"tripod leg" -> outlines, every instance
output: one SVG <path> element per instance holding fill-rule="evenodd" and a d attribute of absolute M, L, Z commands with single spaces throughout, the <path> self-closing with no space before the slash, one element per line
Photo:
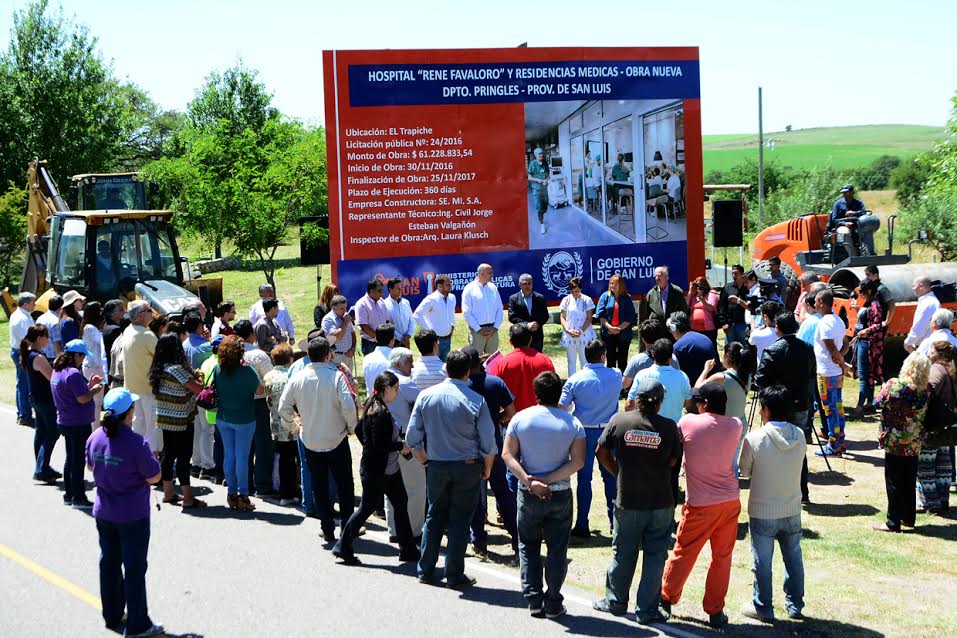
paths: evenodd
<path fill-rule="evenodd" d="M 828 471 L 833 471 L 833 470 L 829 462 L 829 458 L 825 453 L 824 445 L 820 436 L 816 429 L 812 426 L 812 431 L 817 441 L 818 445 L 821 450 L 823 458 L 827 467 Z"/>

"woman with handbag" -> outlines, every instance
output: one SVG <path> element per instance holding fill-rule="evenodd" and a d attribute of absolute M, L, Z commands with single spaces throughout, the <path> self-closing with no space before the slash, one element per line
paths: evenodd
<path fill-rule="evenodd" d="M 942 430 L 948 425 L 952 425 L 957 419 L 954 415 L 954 406 L 957 406 L 957 351 L 951 343 L 944 341 L 939 341 L 934 343 L 930 350 L 930 360 L 932 364 L 929 377 L 931 404 L 927 414 L 926 437 L 931 442 L 926 442 L 919 453 L 917 471 L 919 506 L 916 512 L 938 514 L 948 511 L 952 469 L 952 462 L 949 445 L 933 446 L 934 434 L 943 434 Z"/>
<path fill-rule="evenodd" d="M 884 532 L 901 532 L 901 526 L 914 527 L 916 515 L 916 499 L 914 487 L 917 479 L 918 456 L 922 443 L 923 427 L 928 401 L 928 381 L 930 370 L 930 360 L 924 355 L 914 351 L 905 359 L 898 377 L 891 379 L 885 383 L 876 400 L 881 409 L 881 418 L 878 434 L 880 447 L 885 450 L 885 481 L 888 505 L 886 522 L 874 525 L 873 530 Z"/>

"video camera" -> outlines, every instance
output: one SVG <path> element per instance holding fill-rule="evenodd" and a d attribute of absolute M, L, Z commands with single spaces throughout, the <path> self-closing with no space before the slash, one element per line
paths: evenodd
<path fill-rule="evenodd" d="M 780 301 L 777 294 L 778 288 L 778 282 L 772 279 L 758 279 L 759 291 L 759 295 L 749 295 L 745 297 L 748 307 L 749 312 L 753 315 L 760 315 L 760 309 L 763 304 L 769 301 Z"/>

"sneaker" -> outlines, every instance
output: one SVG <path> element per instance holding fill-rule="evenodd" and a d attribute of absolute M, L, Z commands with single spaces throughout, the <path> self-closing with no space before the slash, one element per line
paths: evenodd
<path fill-rule="evenodd" d="M 721 611 L 720 613 L 714 614 L 709 615 L 709 619 L 708 623 L 710 627 L 717 629 L 723 628 L 727 625 L 729 621 L 728 617 L 725 612 Z"/>
<path fill-rule="evenodd" d="M 551 609 L 546 609 L 545 616 L 548 619 L 556 619 L 564 615 L 568 611 L 564 605 L 559 605 L 558 607 Z"/>
<path fill-rule="evenodd" d="M 801 620 L 805 619 L 801 610 L 792 609 L 787 611 L 787 615 L 789 619 L 794 620 Z"/>
<path fill-rule="evenodd" d="M 824 446 L 823 450 L 819 449 L 814 452 L 815 456 L 820 457 L 831 457 L 840 458 L 842 455 L 840 448 L 834 448 L 829 444 Z"/>
<path fill-rule="evenodd" d="M 63 497 L 62 497 L 64 505 L 71 506 L 72 506 L 73 496 L 63 495 Z"/>
<path fill-rule="evenodd" d="M 465 574 L 458 580 L 446 583 L 446 588 L 457 590 L 463 590 L 476 584 L 477 580 L 472 576 Z"/>
<path fill-rule="evenodd" d="M 741 614 L 746 617 L 766 623 L 774 623 L 774 617 L 773 613 L 770 614 L 762 612 L 755 607 L 753 603 L 747 603 L 741 609 Z"/>
<path fill-rule="evenodd" d="M 144 638 L 148 637 L 164 635 L 165 631 L 164 626 L 154 623 L 150 628 L 143 632 L 134 634 L 127 633 L 125 638 Z"/>
<path fill-rule="evenodd" d="M 669 618 L 672 614 L 672 602 L 662 599 L 660 601 L 660 608 Z"/>
<path fill-rule="evenodd" d="M 536 603 L 529 603 L 529 612 L 532 617 L 539 618 L 545 618 L 545 610 L 544 605 L 541 601 Z"/>
<path fill-rule="evenodd" d="M 653 613 L 646 616 L 640 616 L 636 615 L 636 623 L 643 625 L 648 625 L 664 623 L 668 621 L 669 617 L 659 611 Z"/>
<path fill-rule="evenodd" d="M 611 606 L 606 597 L 592 602 L 592 608 L 597 611 L 605 613 L 609 613 L 615 616 L 622 616 L 626 614 L 627 610 L 623 608 Z"/>

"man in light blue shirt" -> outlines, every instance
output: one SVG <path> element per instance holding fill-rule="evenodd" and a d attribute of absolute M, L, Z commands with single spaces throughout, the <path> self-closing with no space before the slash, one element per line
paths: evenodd
<path fill-rule="evenodd" d="M 673 348 L 669 339 L 661 338 L 656 341 L 649 352 L 656 363 L 652 366 L 638 373 L 629 393 L 625 411 L 631 410 L 637 397 L 637 391 L 641 380 L 645 378 L 657 379 L 665 389 L 665 395 L 658 413 L 663 417 L 676 421 L 681 418 L 683 409 L 691 407 L 691 386 L 687 376 L 683 371 L 673 369 L 670 364 L 673 353 Z"/>
<path fill-rule="evenodd" d="M 566 572 L 567 551 L 572 512 L 570 477 L 581 469 L 585 462 L 585 429 L 576 417 L 561 409 L 562 383 L 557 373 L 541 372 L 534 380 L 533 387 L 538 404 L 521 411 L 511 420 L 505 438 L 503 458 L 512 474 L 519 480 L 517 521 L 522 589 L 532 616 L 554 619 L 565 613 L 561 591 Z M 542 540 L 547 546 L 547 564 L 543 567 L 541 552 Z M 547 588 L 543 588 L 543 570 Z"/>
<path fill-rule="evenodd" d="M 583 468 L 578 472 L 577 491 L 577 511 L 575 524 L 570 533 L 573 537 L 590 538 L 589 515 L 592 498 L 592 480 L 597 444 L 606 425 L 617 412 L 622 375 L 616 368 L 605 367 L 606 353 L 604 344 L 598 340 L 593 340 L 585 346 L 586 367 L 569 377 L 563 388 L 559 404 L 573 413 L 583 425 L 586 435 L 586 446 Z M 616 479 L 604 467 L 600 467 L 600 473 L 603 480 L 610 526 L 613 526 L 614 501 L 616 494 Z"/>
<path fill-rule="evenodd" d="M 63 345 L 59 327 L 60 319 L 59 312 L 63 305 L 63 298 L 59 295 L 53 295 L 47 300 L 48 310 L 37 319 L 37 323 L 46 326 L 48 330 L 49 336 L 48 344 L 44 349 L 44 355 L 52 361 L 58 355 L 63 351 Z"/>
<path fill-rule="evenodd" d="M 420 461 L 429 465 L 427 473 L 427 512 L 421 547 L 421 556 L 417 570 L 419 581 L 428 584 L 432 582 L 443 533 L 448 530 L 445 570 L 446 587 L 461 589 L 475 584 L 475 579 L 464 573 L 464 559 L 469 538 L 470 522 L 480 494 L 481 482 L 489 477 L 497 450 L 493 422 L 484 398 L 469 388 L 470 358 L 459 350 L 450 353 L 446 363 L 449 379 L 423 391 L 415 402 L 406 435 L 406 443 Z"/>
<path fill-rule="evenodd" d="M 184 352 L 192 367 L 196 370 L 200 369 L 202 363 L 212 355 L 212 347 L 209 341 L 204 337 L 202 333 L 205 328 L 199 313 L 189 313 L 184 319 L 184 326 L 187 331 L 187 339 L 183 343 Z"/>

